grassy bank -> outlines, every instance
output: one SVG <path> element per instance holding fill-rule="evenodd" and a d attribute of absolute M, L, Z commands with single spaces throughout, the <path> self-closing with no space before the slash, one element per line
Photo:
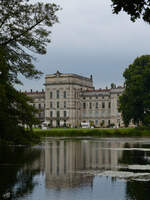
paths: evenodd
<path fill-rule="evenodd" d="M 107 128 L 102 129 L 98 128 L 90 129 L 81 129 L 75 128 L 77 129 L 65 128 L 51 128 L 53 129 L 45 130 L 37 129 L 33 129 L 33 132 L 28 132 L 28 131 L 17 133 L 19 132 L 14 132 L 3 139 L 0 138 L 0 144 L 12 144 L 19 145 L 17 144 L 26 145 L 32 145 L 37 144 L 41 142 L 41 138 L 46 137 L 92 137 L 150 137 L 150 128 L 130 128 L 110 129 L 105 129 Z"/>
<path fill-rule="evenodd" d="M 34 134 L 41 137 L 59 137 L 63 136 L 64 137 L 72 137 L 87 136 L 104 137 L 131 137 L 150 136 L 150 129 L 148 128 L 144 129 L 140 128 L 129 128 L 111 129 L 102 129 L 98 128 L 92 129 L 67 129 L 63 128 L 58 129 L 53 128 L 53 129 L 46 130 L 36 129 L 33 130 Z"/>

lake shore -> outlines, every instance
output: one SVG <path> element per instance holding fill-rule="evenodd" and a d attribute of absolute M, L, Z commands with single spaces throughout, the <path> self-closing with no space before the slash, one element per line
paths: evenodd
<path fill-rule="evenodd" d="M 7 138 L 3 139 L 0 139 L 0 144 L 9 145 L 21 145 L 30 146 L 38 144 L 40 144 L 42 140 L 42 138 L 47 137 L 69 137 L 73 138 L 80 137 L 150 137 L 150 128 L 148 127 L 144 128 L 116 128 L 118 129 L 112 128 L 93 128 L 89 129 L 79 128 L 53 128 L 46 130 L 38 129 L 36 128 L 31 131 L 33 132 L 26 131 L 25 133 L 21 133 L 13 134 Z"/>
<path fill-rule="evenodd" d="M 50 128 L 52 129 L 45 130 L 37 129 L 33 129 L 33 133 L 41 137 L 76 137 L 80 136 L 101 137 L 143 137 L 150 137 L 150 128 L 117 128 L 119 129 L 111 128 L 95 128 L 91 129 L 75 128 Z"/>

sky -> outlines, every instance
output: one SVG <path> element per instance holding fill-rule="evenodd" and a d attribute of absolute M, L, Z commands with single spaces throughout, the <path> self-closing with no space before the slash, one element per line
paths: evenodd
<path fill-rule="evenodd" d="M 51 0 L 41 0 L 44 2 L 54 2 L 61 6 L 62 10 L 57 13 L 60 21 L 51 28 L 52 33 L 50 37 L 51 41 L 47 47 L 47 55 L 36 55 L 37 60 L 35 64 L 43 73 L 43 75 L 40 80 L 26 80 L 21 76 L 24 85 L 18 87 L 18 89 L 25 90 L 39 90 L 44 89 L 44 78 L 45 74 L 53 74 L 58 70 L 62 73 L 75 73 L 89 78 L 92 73 L 93 77 L 94 85 L 96 89 L 101 88 L 110 87 L 111 82 L 117 85 L 123 85 L 124 80 L 123 75 L 124 70 L 133 62 L 135 58 L 142 55 L 149 54 L 150 48 L 150 26 L 141 20 L 134 23 L 130 21 L 130 18 L 125 12 L 118 15 L 112 14 L 111 1 L 109 0 Z M 37 0 L 33 0 L 31 1 L 37 2 Z"/>

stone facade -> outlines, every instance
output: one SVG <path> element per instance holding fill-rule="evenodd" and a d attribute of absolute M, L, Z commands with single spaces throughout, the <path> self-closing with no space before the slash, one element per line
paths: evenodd
<path fill-rule="evenodd" d="M 87 91 L 83 91 L 80 96 L 81 96 L 81 100 L 82 104 L 81 109 L 81 115 L 82 121 L 89 122 L 95 126 L 98 127 L 102 126 L 105 127 L 112 125 L 110 124 L 115 124 L 116 128 L 117 127 L 123 126 L 123 123 L 121 119 L 121 114 L 118 110 L 118 101 L 119 97 L 122 93 L 123 92 L 123 88 L 121 87 L 117 87 L 119 88 L 103 89 Z"/>
<path fill-rule="evenodd" d="M 32 102 L 28 103 L 34 106 L 35 108 L 39 110 L 39 111 L 36 115 L 37 118 L 42 122 L 44 122 L 45 118 L 45 92 L 44 90 L 40 91 L 36 91 L 34 92 L 31 90 L 30 92 L 26 92 L 25 90 L 25 92 L 32 100 Z"/>
<path fill-rule="evenodd" d="M 54 74 L 46 75 L 45 80 L 45 91 L 39 92 L 31 92 L 26 93 L 33 98 L 33 105 L 40 110 L 38 117 L 40 117 L 41 122 L 45 121 L 52 127 L 59 127 L 63 126 L 72 127 L 79 127 L 82 122 L 88 122 L 92 125 L 96 127 L 100 127 L 101 126 L 106 127 L 114 123 L 116 127 L 123 126 L 121 118 L 121 113 L 118 112 L 118 97 L 123 93 L 123 87 L 116 87 L 113 83 L 110 89 L 106 88 L 107 89 L 100 89 L 96 90 L 93 85 L 92 74 L 89 78 L 74 74 L 63 74 L 58 71 Z"/>

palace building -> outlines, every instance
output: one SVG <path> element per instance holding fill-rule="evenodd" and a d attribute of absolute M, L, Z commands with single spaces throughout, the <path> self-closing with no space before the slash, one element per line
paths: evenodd
<path fill-rule="evenodd" d="M 33 99 L 33 105 L 39 110 L 39 114 L 37 116 L 42 122 L 46 122 L 51 127 L 65 127 L 63 126 L 72 127 L 79 127 L 82 122 L 86 122 L 96 127 L 107 127 L 113 124 L 117 127 L 124 125 L 121 118 L 121 114 L 118 110 L 118 99 L 124 89 L 122 86 L 116 87 L 115 84 L 111 84 L 111 88 L 101 89 L 95 89 L 93 85 L 93 81 L 92 74 L 89 78 L 75 74 L 69 73 L 63 74 L 58 71 L 54 74 L 46 75 L 45 80 L 45 90 L 33 92 L 32 90 L 25 93 Z"/>

